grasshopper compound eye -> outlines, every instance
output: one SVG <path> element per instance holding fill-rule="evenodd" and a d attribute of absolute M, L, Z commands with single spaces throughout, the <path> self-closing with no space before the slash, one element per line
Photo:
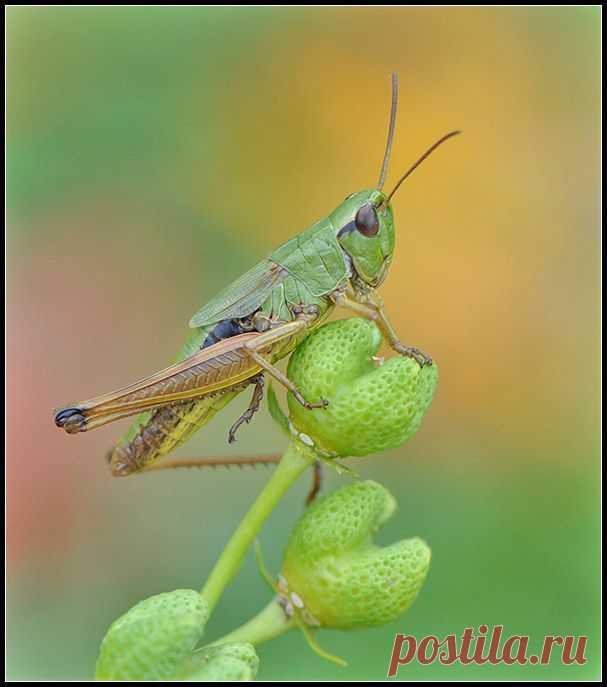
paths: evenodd
<path fill-rule="evenodd" d="M 376 211 L 373 205 L 369 203 L 365 203 L 358 211 L 354 220 L 356 228 L 360 233 L 367 237 L 375 236 L 379 230 L 379 223 Z"/>

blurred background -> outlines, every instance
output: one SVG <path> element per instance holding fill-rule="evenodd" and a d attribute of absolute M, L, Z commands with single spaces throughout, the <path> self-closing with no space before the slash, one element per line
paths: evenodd
<path fill-rule="evenodd" d="M 575 679 L 599 676 L 599 273 L 600 11 L 596 7 L 390 8 L 21 7 L 7 8 L 8 374 L 7 507 L 8 525 L 8 677 L 12 679 L 90 679 L 100 641 L 111 620 L 148 595 L 180 587 L 199 588 L 229 535 L 270 474 L 265 469 L 170 472 L 113 480 L 103 455 L 124 428 L 114 424 L 89 435 L 67 436 L 52 423 L 52 408 L 122 386 L 168 364 L 188 334 L 187 320 L 211 296 L 272 249 L 333 209 L 350 192 L 376 184 L 385 144 L 392 70 L 400 75 L 400 107 L 388 186 L 443 133 L 458 127 L 465 133 L 433 155 L 396 195 L 397 249 L 391 272 L 381 292 L 402 339 L 431 353 L 441 367 L 438 394 L 418 434 L 399 450 L 348 463 L 363 476 L 389 485 L 401 508 L 378 538 L 381 544 L 417 534 L 428 541 L 434 554 L 428 581 L 410 612 L 391 625 L 353 633 L 324 632 L 320 644 L 351 662 L 345 671 L 312 655 L 302 636 L 295 632 L 260 647 L 260 679 L 380 679 L 385 676 L 395 632 L 444 636 L 483 623 L 504 626 L 504 633 L 530 635 L 533 650 L 545 634 L 588 635 L 587 664 L 512 667 L 411 665 L 400 669 L 399 679 Z M 205 636 L 210 640 L 232 629 L 264 606 L 269 596 L 251 555 L 215 613 Z M 277 571 L 290 529 L 301 511 L 308 484 L 304 478 L 271 516 L 261 538 L 268 566 Z M 249 400 L 245 393 L 175 455 L 231 455 L 226 430 Z M 285 441 L 264 410 L 239 436 L 236 451 L 246 454 L 281 451 Z M 328 474 L 325 489 L 336 488 L 349 478 Z"/>

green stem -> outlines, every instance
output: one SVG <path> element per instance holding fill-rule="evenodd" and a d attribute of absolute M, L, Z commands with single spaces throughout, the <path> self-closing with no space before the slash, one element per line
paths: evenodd
<path fill-rule="evenodd" d="M 278 602 L 277 598 L 274 598 L 265 608 L 250 620 L 242 625 L 238 628 L 214 642 L 213 645 L 222 644 L 230 642 L 246 642 L 257 645 L 281 635 L 297 626 L 294 618 L 287 618 L 283 609 Z"/>
<path fill-rule="evenodd" d="M 248 549 L 273 509 L 292 484 L 316 459 L 315 452 L 301 444 L 292 442 L 287 448 L 276 470 L 243 519 L 227 544 L 214 567 L 201 592 L 202 597 L 207 601 L 211 613 L 225 589 L 238 572 Z"/>

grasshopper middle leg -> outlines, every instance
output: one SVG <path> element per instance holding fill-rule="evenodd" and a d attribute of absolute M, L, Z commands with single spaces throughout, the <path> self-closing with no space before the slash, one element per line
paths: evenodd
<path fill-rule="evenodd" d="M 250 403 L 248 407 L 230 428 L 228 436 L 228 443 L 234 443 L 236 440 L 236 432 L 243 423 L 249 423 L 255 414 L 259 409 L 263 397 L 264 383 L 265 382 L 263 374 L 259 374 L 252 378 L 251 381 L 255 387 Z"/>
<path fill-rule="evenodd" d="M 306 400 L 296 386 L 288 377 L 262 356 L 262 351 L 270 346 L 298 333 L 309 325 L 306 318 L 300 317 L 293 321 L 282 324 L 262 334 L 257 338 L 244 344 L 244 348 L 251 359 L 272 376 L 293 394 L 294 398 L 303 406 L 308 409 L 325 408 L 329 402 L 322 398 L 319 403 L 312 403 Z"/>

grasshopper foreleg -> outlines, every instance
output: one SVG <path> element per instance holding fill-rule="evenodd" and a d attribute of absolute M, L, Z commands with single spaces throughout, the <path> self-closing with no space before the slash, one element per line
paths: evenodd
<path fill-rule="evenodd" d="M 432 358 L 418 348 L 408 346 L 402 343 L 389 320 L 381 302 L 376 302 L 369 297 L 364 303 L 355 300 L 342 291 L 333 294 L 331 297 L 335 304 L 344 307 L 373 321 L 377 324 L 384 338 L 394 351 L 402 355 L 412 358 L 422 367 L 426 365 L 432 365 Z"/>
<path fill-rule="evenodd" d="M 230 444 L 236 442 L 236 432 L 243 423 L 249 423 L 255 414 L 259 409 L 263 397 L 264 385 L 264 379 L 263 374 L 259 374 L 251 379 L 251 383 L 255 386 L 251 401 L 247 409 L 236 421 L 230 428 L 228 436 L 228 441 Z"/>

